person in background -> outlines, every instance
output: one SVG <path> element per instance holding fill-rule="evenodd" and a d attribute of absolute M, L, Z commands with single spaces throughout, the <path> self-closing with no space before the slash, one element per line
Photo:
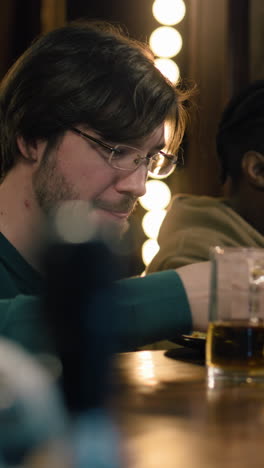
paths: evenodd
<path fill-rule="evenodd" d="M 195 263 L 209 260 L 209 248 L 216 245 L 238 247 L 264 247 L 264 142 L 263 133 L 264 111 L 264 80 L 259 80 L 251 84 L 230 101 L 223 113 L 218 129 L 216 140 L 218 157 L 220 162 L 222 183 L 226 183 L 229 188 L 229 195 L 225 198 L 217 198 L 184 194 L 176 196 L 172 202 L 160 230 L 158 241 L 161 248 L 147 269 L 148 273 L 176 268 Z"/>

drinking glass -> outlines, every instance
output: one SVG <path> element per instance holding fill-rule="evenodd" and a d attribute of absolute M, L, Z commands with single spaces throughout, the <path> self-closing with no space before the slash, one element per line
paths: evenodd
<path fill-rule="evenodd" d="M 212 247 L 211 252 L 211 276 L 209 310 L 209 323 L 206 347 L 206 357 L 208 384 L 212 387 L 217 380 L 224 380 L 241 382 L 264 381 L 264 249 L 258 248 L 252 248 Z"/>

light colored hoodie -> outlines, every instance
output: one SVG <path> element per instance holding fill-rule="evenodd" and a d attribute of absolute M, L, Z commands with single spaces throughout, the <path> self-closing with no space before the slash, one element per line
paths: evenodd
<path fill-rule="evenodd" d="M 183 195 L 177 195 L 172 201 L 160 230 L 158 240 L 160 247 L 159 251 L 152 261 L 147 270 L 147 273 L 176 268 L 193 263 L 209 260 L 209 248 L 215 245 L 237 247 L 241 246 L 248 247 L 259 247 L 264 248 L 264 236 L 257 231 L 232 209 L 228 205 L 227 200 L 205 196 Z"/>

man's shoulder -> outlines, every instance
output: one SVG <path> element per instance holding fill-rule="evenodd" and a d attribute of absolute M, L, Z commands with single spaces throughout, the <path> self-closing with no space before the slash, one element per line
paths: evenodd
<path fill-rule="evenodd" d="M 14 276 L 8 268 L 6 264 L 2 262 L 0 257 L 0 299 L 9 298 L 10 298 L 14 297 L 21 292 L 19 286 L 18 288 L 17 282 Z"/>
<path fill-rule="evenodd" d="M 37 294 L 41 292 L 42 284 L 42 280 L 39 275 L 23 258 L 11 243 L 0 233 L 0 299 L 14 297 L 19 294 Z"/>

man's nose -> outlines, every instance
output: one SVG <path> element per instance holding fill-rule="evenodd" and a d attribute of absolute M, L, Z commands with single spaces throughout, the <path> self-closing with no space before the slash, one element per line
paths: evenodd
<path fill-rule="evenodd" d="M 146 183 L 148 171 L 145 165 L 142 165 L 134 171 L 127 174 L 121 174 L 116 183 L 116 190 L 120 192 L 125 192 L 133 194 L 136 197 L 140 197 L 144 195 L 146 191 Z"/>

